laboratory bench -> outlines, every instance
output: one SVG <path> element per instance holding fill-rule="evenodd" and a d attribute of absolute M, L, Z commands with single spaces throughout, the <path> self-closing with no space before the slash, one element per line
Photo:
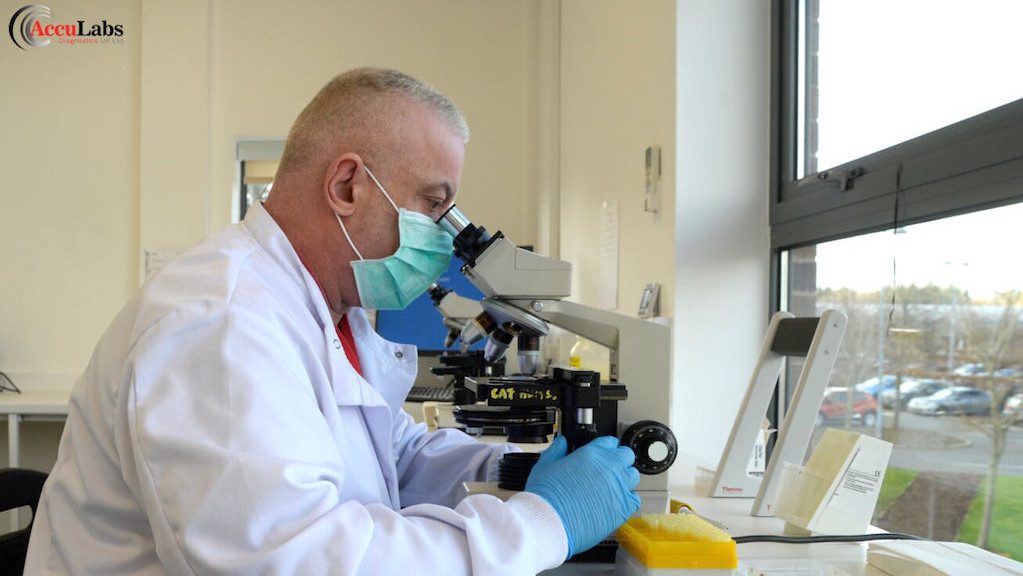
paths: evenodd
<path fill-rule="evenodd" d="M 884 572 L 868 565 L 866 559 L 867 543 L 825 543 L 803 544 L 773 543 L 748 543 L 736 545 L 740 568 L 735 574 L 745 576 L 749 573 L 748 568 L 756 567 L 769 576 L 775 573 L 789 576 L 889 576 Z M 670 488 L 670 498 L 688 503 L 698 515 L 721 525 L 732 537 L 755 535 L 779 535 L 783 533 L 784 521 L 773 517 L 753 517 L 749 513 L 753 503 L 753 498 L 713 498 L 695 495 L 694 487 L 682 485 Z M 617 571 L 614 564 L 587 564 L 570 562 L 554 569 L 542 572 L 543 576 L 586 576 L 613 575 Z M 762 572 L 752 572 L 757 576 Z"/>
<path fill-rule="evenodd" d="M 20 463 L 20 426 L 23 421 L 32 420 L 55 421 L 62 421 L 66 419 L 70 394 L 70 390 L 40 390 L 24 389 L 19 393 L 7 390 L 0 393 L 0 416 L 4 416 L 7 420 L 8 432 L 8 467 L 18 467 Z"/>
<path fill-rule="evenodd" d="M 786 576 L 889 576 L 885 572 L 867 563 L 868 542 L 795 544 L 758 542 L 737 545 L 739 565 L 736 576 L 782 574 Z M 756 535 L 782 535 L 785 522 L 775 517 L 754 517 L 749 514 L 754 500 L 750 498 L 714 498 L 698 495 L 691 483 L 670 486 L 669 497 L 689 504 L 697 514 L 719 525 L 733 537 Z M 20 424 L 27 420 L 62 420 L 67 417 L 70 390 L 30 389 L 21 393 L 7 392 L 0 393 L 0 416 L 5 416 L 8 422 L 9 466 L 16 467 L 20 461 Z M 617 574 L 615 563 L 569 563 L 541 573 L 545 576 L 600 576 Z M 1007 561 L 1012 564 L 1010 574 L 1023 574 L 1023 564 Z M 749 571 L 751 567 L 761 567 L 762 571 Z"/>
<path fill-rule="evenodd" d="M 736 548 L 739 566 L 733 573 L 737 576 L 845 576 L 935 575 L 952 574 L 1015 576 L 1023 574 L 1023 563 L 989 553 L 974 546 L 960 543 L 949 543 L 884 540 L 872 543 L 864 542 L 799 544 L 764 542 L 738 544 Z M 684 501 L 698 514 L 722 526 L 734 538 L 755 535 L 783 535 L 784 521 L 773 517 L 754 517 L 749 514 L 753 500 L 737 498 L 713 498 L 695 495 L 693 486 L 673 486 L 670 491 L 672 499 Z M 882 569 L 868 563 L 868 549 L 871 544 L 898 547 L 915 547 L 934 561 L 944 563 L 940 571 L 912 562 Z M 585 564 L 567 563 L 563 566 L 540 573 L 546 576 L 608 576 L 621 574 L 615 564 Z M 686 574 L 684 570 L 662 570 L 646 571 L 650 574 Z M 872 527 L 869 532 L 884 532 Z"/>

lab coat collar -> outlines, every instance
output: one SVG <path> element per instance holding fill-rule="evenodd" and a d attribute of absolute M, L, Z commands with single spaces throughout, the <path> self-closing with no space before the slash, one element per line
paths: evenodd
<path fill-rule="evenodd" d="M 393 416 L 397 413 L 414 382 L 417 368 L 417 350 L 415 346 L 390 342 L 376 333 L 362 309 L 353 307 L 346 311 L 364 373 L 360 376 L 347 360 L 340 362 L 330 362 L 329 369 L 337 405 L 386 405 Z M 317 283 L 302 263 L 286 236 L 260 202 L 249 208 L 244 223 L 263 249 L 298 282 L 305 286 L 307 308 L 317 321 L 330 351 L 341 350 L 332 317 Z M 376 391 L 367 390 L 370 386 Z"/>
<path fill-rule="evenodd" d="M 305 305 L 318 324 L 324 339 L 325 366 L 335 405 L 355 407 L 361 412 L 375 451 L 380 457 L 381 470 L 391 507 L 396 509 L 400 508 L 400 496 L 396 471 L 391 463 L 395 461 L 392 432 L 394 422 L 398 420 L 403 401 L 414 381 L 417 364 L 415 347 L 392 343 L 379 336 L 371 326 L 364 311 L 359 308 L 350 308 L 346 310 L 363 373 L 357 372 L 345 353 L 325 299 L 318 285 L 305 266 L 283 232 L 262 205 L 257 204 L 246 217 L 246 224 L 256 240 L 272 258 L 300 283 L 304 283 Z"/>
<path fill-rule="evenodd" d="M 289 277 L 294 279 L 299 286 L 304 285 L 306 292 L 310 295 L 305 300 L 305 304 L 310 313 L 316 318 L 322 329 L 332 325 L 329 320 L 330 315 L 318 286 L 301 261 L 287 237 L 273 218 L 266 210 L 261 202 L 257 202 L 248 208 L 243 223 L 259 244 L 275 262 L 287 271 Z"/>

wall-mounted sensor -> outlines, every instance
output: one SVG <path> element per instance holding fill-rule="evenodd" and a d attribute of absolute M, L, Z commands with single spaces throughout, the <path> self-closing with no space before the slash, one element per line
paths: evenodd
<path fill-rule="evenodd" d="M 651 146 L 646 149 L 645 154 L 645 180 L 644 203 L 644 210 L 648 212 L 659 212 L 661 208 L 661 150 L 659 146 Z"/>

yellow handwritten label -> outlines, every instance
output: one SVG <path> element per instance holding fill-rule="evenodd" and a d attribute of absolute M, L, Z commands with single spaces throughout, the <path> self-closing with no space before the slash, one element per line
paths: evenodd
<path fill-rule="evenodd" d="M 521 400 L 556 400 L 557 398 L 555 394 L 549 389 L 540 389 L 536 390 L 519 390 L 517 398 Z"/>
<path fill-rule="evenodd" d="M 495 388 L 491 389 L 490 395 L 491 399 L 500 400 L 509 400 L 514 398 L 515 394 L 515 389 L 512 387 L 508 387 L 506 388 Z"/>

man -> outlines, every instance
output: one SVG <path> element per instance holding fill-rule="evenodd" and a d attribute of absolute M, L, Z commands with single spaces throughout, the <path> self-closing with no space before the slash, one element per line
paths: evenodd
<path fill-rule="evenodd" d="M 325 86 L 299 116 L 289 134 L 273 190 L 265 206 L 253 206 L 244 222 L 213 236 L 160 271 L 112 322 L 73 393 L 57 462 L 45 487 L 31 539 L 26 574 L 482 574 L 534 574 L 594 545 L 638 508 L 633 454 L 612 438 L 599 439 L 565 457 L 562 440 L 544 452 L 523 492 L 505 501 L 477 494 L 455 502 L 462 481 L 492 479 L 504 448 L 480 443 L 454 430 L 429 433 L 400 409 L 416 371 L 415 348 L 385 341 L 373 332 L 361 307 L 402 307 L 434 281 L 451 257 L 451 238 L 432 221 L 454 202 L 469 132 L 452 102 L 415 79 L 390 70 L 360 69 L 340 75 Z"/>

